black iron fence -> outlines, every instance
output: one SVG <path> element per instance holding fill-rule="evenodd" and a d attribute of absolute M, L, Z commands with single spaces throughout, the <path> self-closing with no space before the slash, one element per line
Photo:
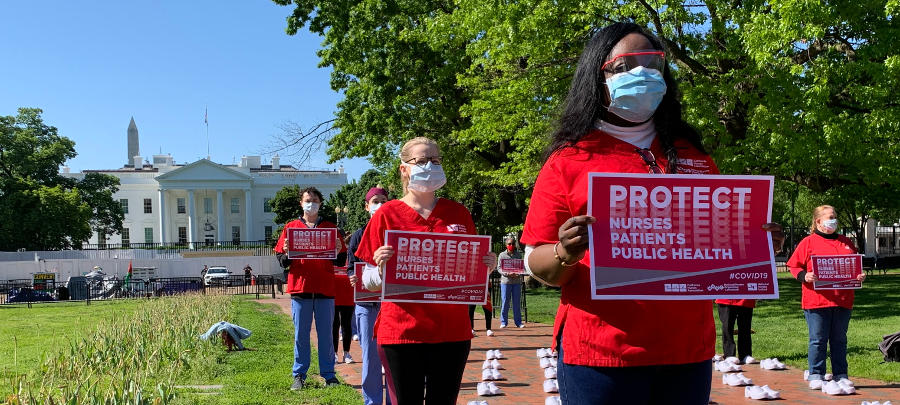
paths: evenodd
<path fill-rule="evenodd" d="M 114 278 L 100 279 L 88 279 L 84 277 L 74 277 L 67 281 L 45 280 L 37 284 L 30 280 L 14 280 L 0 281 L 0 304 L 29 304 L 47 302 L 84 301 L 89 306 L 91 301 L 161 297 L 189 293 L 238 295 L 255 294 L 257 299 L 263 296 L 275 297 L 276 289 L 281 289 L 282 279 L 271 275 L 263 275 L 248 277 L 235 275 L 204 282 L 202 278 L 194 277 L 153 278 L 148 280 L 126 280 Z"/>
<path fill-rule="evenodd" d="M 248 240 L 229 240 L 219 241 L 211 240 L 197 241 L 190 243 L 185 241 L 160 243 L 118 243 L 82 244 L 81 250 L 109 250 L 132 249 L 176 250 L 200 250 L 209 251 L 224 250 L 245 249 L 266 249 L 271 251 L 274 246 L 274 239 L 246 241 Z"/>
<path fill-rule="evenodd" d="M 491 273 L 489 280 L 489 290 L 492 307 L 492 317 L 497 318 L 502 308 L 502 300 L 500 283 L 501 275 L 495 271 Z M 520 307 L 523 318 L 523 322 L 527 322 L 528 318 L 526 291 L 527 287 L 523 277 L 521 288 Z M 510 307 L 510 311 L 512 311 L 512 307 Z"/>

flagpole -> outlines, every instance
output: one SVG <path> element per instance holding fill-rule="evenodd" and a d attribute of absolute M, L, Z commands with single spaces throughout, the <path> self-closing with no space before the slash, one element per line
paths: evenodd
<path fill-rule="evenodd" d="M 207 159 L 211 161 L 210 148 L 209 134 L 208 127 L 208 108 L 205 108 L 204 122 L 205 122 L 206 127 L 207 147 Z"/>

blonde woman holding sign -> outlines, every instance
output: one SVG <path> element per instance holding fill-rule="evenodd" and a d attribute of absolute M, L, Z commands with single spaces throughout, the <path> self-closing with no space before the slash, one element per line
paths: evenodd
<path fill-rule="evenodd" d="M 857 249 L 847 237 L 837 234 L 837 217 L 833 207 L 823 204 L 814 210 L 810 229 L 811 233 L 799 243 L 787 263 L 788 268 L 794 277 L 802 283 L 802 306 L 809 330 L 808 360 L 809 364 L 809 388 L 814 389 L 821 389 L 826 371 L 826 348 L 830 343 L 832 372 L 835 380 L 844 385 L 852 387 L 853 383 L 848 379 L 848 365 L 846 356 L 847 344 L 847 333 L 854 300 L 854 289 L 833 290 L 829 289 L 816 290 L 812 285 L 817 279 L 810 265 L 812 255 L 844 255 L 857 253 Z M 861 273 L 856 279 L 861 282 L 865 280 L 865 274 Z"/>
<path fill-rule="evenodd" d="M 422 404 L 423 396 L 427 405 L 455 404 L 471 344 L 472 335 L 466 305 L 452 304 L 383 302 L 375 327 L 375 334 L 386 377 L 391 402 L 395 405 Z M 395 253 L 394 247 L 383 244 L 386 230 L 476 235 L 475 225 L 468 210 L 457 202 L 436 197 L 434 192 L 446 183 L 439 147 L 432 139 L 419 137 L 404 143 L 400 153 L 401 163 L 399 170 L 405 193 L 401 199 L 387 202 L 373 214 L 354 255 L 368 264 L 361 278 L 366 288 L 375 292 L 381 289 L 383 267 Z M 496 265 L 496 256 L 490 253 L 481 260 L 488 269 Z"/>

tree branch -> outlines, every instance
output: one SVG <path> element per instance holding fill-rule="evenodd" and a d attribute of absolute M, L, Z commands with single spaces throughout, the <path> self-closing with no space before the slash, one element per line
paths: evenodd
<path fill-rule="evenodd" d="M 638 0 L 641 5 L 649 12 L 654 24 L 657 34 L 664 44 L 667 51 L 675 55 L 676 59 L 683 63 L 695 73 L 710 77 L 710 71 L 704 65 L 687 55 L 687 52 L 679 48 L 678 44 L 668 39 L 663 36 L 664 31 L 662 22 L 657 11 L 644 0 Z"/>
<path fill-rule="evenodd" d="M 279 136 L 275 137 L 275 143 L 279 144 L 264 153 L 271 154 L 282 152 L 286 152 L 286 156 L 293 156 L 297 158 L 299 166 L 302 165 L 309 160 L 313 153 L 321 149 L 322 145 L 328 140 L 331 134 L 336 128 L 332 125 L 337 119 L 332 119 L 318 123 L 308 130 L 304 130 L 300 125 L 294 122 L 286 122 L 279 126 L 283 133 Z"/>

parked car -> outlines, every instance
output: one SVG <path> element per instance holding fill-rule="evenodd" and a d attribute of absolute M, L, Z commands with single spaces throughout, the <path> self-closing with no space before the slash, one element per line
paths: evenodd
<path fill-rule="evenodd" d="M 208 286 L 213 285 L 227 285 L 231 274 L 225 266 L 210 266 L 208 270 L 204 277 L 204 285 Z"/>

